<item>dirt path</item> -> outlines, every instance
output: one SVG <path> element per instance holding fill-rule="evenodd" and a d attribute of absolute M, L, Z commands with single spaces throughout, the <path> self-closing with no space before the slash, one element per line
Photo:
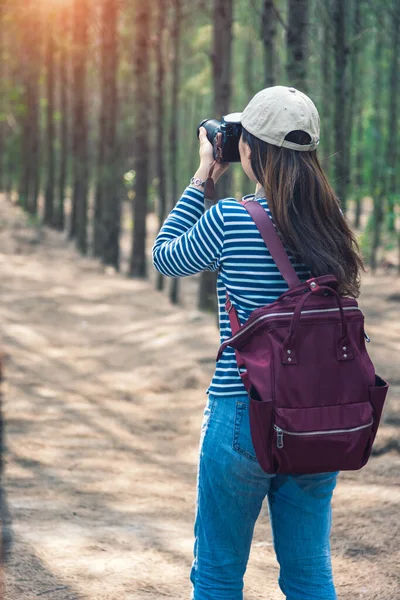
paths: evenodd
<path fill-rule="evenodd" d="M 0 201 L 1 294 L 0 299 L 1 345 L 9 355 L 3 392 L 7 426 L 7 464 L 5 476 L 8 505 L 12 519 L 12 551 L 6 572 L 8 600 L 27 600 L 37 597 L 54 600 L 154 600 L 164 597 L 185 600 L 189 598 L 198 439 L 207 385 L 212 373 L 218 338 L 213 317 L 193 311 L 174 308 L 149 284 L 103 273 L 95 261 L 79 257 L 62 236 L 46 230 L 40 234 L 26 226 L 24 216 Z M 373 341 L 370 349 L 382 375 L 393 383 L 376 446 L 377 454 L 360 473 L 342 473 L 334 498 L 332 547 L 334 572 L 339 599 L 392 600 L 400 599 L 398 535 L 400 457 L 398 450 L 400 383 L 399 360 L 400 344 L 399 297 L 387 298 L 400 292 L 400 281 L 385 275 L 374 280 L 365 277 L 362 305 L 368 315 L 368 332 Z M 278 569 L 272 548 L 266 506 L 258 522 L 246 580 L 246 599 L 282 600 L 276 581 Z"/>

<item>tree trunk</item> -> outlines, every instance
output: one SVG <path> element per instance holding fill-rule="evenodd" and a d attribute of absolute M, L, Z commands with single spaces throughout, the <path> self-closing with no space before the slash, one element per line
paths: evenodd
<path fill-rule="evenodd" d="M 136 107 L 135 130 L 135 169 L 136 173 L 133 206 L 133 240 L 129 272 L 131 276 L 144 278 L 147 274 L 146 255 L 146 225 L 149 170 L 149 118 L 148 114 L 150 98 L 149 65 L 150 10 L 148 3 L 142 3 L 137 6 L 136 13 L 136 47 L 134 59 L 135 67 L 135 91 Z"/>
<path fill-rule="evenodd" d="M 364 96 L 364 82 L 365 74 L 360 61 L 363 41 L 362 38 L 364 23 L 363 1 L 356 2 L 354 21 L 353 46 L 351 60 L 351 70 L 352 88 L 351 93 L 350 112 L 352 113 L 354 104 L 355 125 L 354 129 L 356 137 L 355 143 L 356 149 L 355 159 L 354 180 L 355 215 L 354 224 L 356 228 L 360 228 L 360 223 L 362 211 L 363 181 L 364 147 L 363 139 L 364 137 L 364 120 L 363 116 Z"/>
<path fill-rule="evenodd" d="M 360 95 L 360 85 L 358 81 L 360 68 L 360 52 L 362 40 L 360 39 L 362 31 L 361 12 L 363 0 L 358 0 L 354 4 L 350 2 L 348 8 L 351 36 L 350 55 L 349 68 L 350 66 L 349 88 L 348 93 L 349 97 L 346 115 L 347 120 L 346 125 L 345 163 L 346 167 L 346 190 L 347 194 L 353 191 L 357 196 L 357 190 L 355 185 L 351 188 L 352 159 L 351 150 L 354 124 L 355 106 L 358 101 Z"/>
<path fill-rule="evenodd" d="M 334 118 L 335 140 L 335 172 L 336 190 L 342 205 L 343 211 L 346 211 L 346 200 L 348 173 L 348 167 L 346 161 L 348 153 L 347 146 L 349 143 L 347 128 L 348 118 L 347 119 L 348 110 L 346 73 L 348 49 L 347 45 L 345 23 L 345 0 L 334 0 L 333 18 L 335 30 L 335 40 L 334 44 L 335 60 L 335 109 Z"/>
<path fill-rule="evenodd" d="M 215 114 L 218 118 L 222 115 L 229 113 L 231 93 L 231 58 L 233 14 L 233 0 L 214 0 L 213 39 L 212 65 L 213 69 L 214 105 Z M 217 274 L 205 271 L 201 273 L 199 293 L 199 309 L 213 311 L 217 310 L 216 284 Z M 231 179 L 226 173 L 217 185 L 217 197 L 222 198 L 230 195 Z"/>
<path fill-rule="evenodd" d="M 233 10 L 233 0 L 214 0 L 213 31 L 212 70 L 213 75 L 214 109 L 216 118 L 220 118 L 230 112 L 230 106 L 232 87 L 232 76 L 231 72 L 232 50 Z M 226 197 L 231 195 L 232 181 L 232 171 L 228 170 L 220 180 L 216 187 L 216 193 L 218 198 Z"/>
<path fill-rule="evenodd" d="M 29 191 L 31 186 L 32 170 L 30 159 L 30 152 L 32 133 L 31 95 L 30 74 L 30 65 L 26 56 L 26 40 L 21 43 L 22 58 L 21 56 L 22 83 L 21 104 L 25 107 L 21 121 L 21 129 L 20 170 L 18 196 L 18 203 L 24 210 L 28 210 L 28 205 Z M 23 26 L 26 24 L 23 19 Z"/>
<path fill-rule="evenodd" d="M 121 187 L 119 181 L 118 149 L 117 138 L 118 97 L 117 88 L 118 56 L 117 38 L 118 0 L 104 0 L 102 16 L 102 103 L 100 119 L 99 162 L 98 184 L 96 194 L 95 217 L 95 249 L 102 257 L 103 263 L 119 270 L 119 261 L 120 257 L 119 246 L 121 206 Z"/>
<path fill-rule="evenodd" d="M 395 231 L 395 195 L 400 192 L 397 188 L 398 178 L 398 148 L 399 140 L 398 135 L 399 129 L 398 122 L 399 118 L 398 111 L 399 79 L 399 72 L 400 64 L 399 60 L 400 48 L 400 5 L 397 1 L 393 7 L 391 39 L 391 57 L 390 70 L 389 93 L 388 132 L 387 158 L 386 162 L 388 170 L 386 190 L 387 190 L 388 208 L 388 227 L 391 232 Z"/>
<path fill-rule="evenodd" d="M 40 102 L 41 88 L 40 84 L 42 53 L 41 48 L 42 29 L 43 29 L 39 11 L 38 12 L 36 2 L 32 2 L 33 13 L 31 17 L 32 46 L 29 50 L 30 58 L 32 62 L 31 79 L 31 120 L 32 124 L 31 135 L 31 157 L 32 187 L 31 185 L 28 201 L 28 209 L 31 214 L 37 215 L 38 201 L 40 191 L 41 143 L 40 116 Z"/>
<path fill-rule="evenodd" d="M 309 0 L 289 0 L 288 13 L 287 46 L 287 74 L 290 85 L 304 92 L 307 92 L 307 83 L 308 41 L 309 11 Z"/>
<path fill-rule="evenodd" d="M 95 197 L 94 226 L 94 236 L 93 245 L 94 255 L 101 256 L 104 264 L 112 265 L 119 271 L 120 200 L 117 173 L 118 167 L 116 159 L 117 151 L 117 142 L 116 127 L 118 98 L 116 80 L 116 74 L 118 62 L 117 41 L 117 17 L 118 7 L 115 0 L 104 0 L 101 15 L 101 100 L 99 130 L 98 163 L 97 181 Z"/>
<path fill-rule="evenodd" d="M 326 0 L 323 6 L 322 27 L 321 67 L 322 93 L 321 130 L 321 139 L 324 159 L 323 164 L 329 176 L 332 174 L 332 162 L 331 158 L 333 151 L 333 137 L 334 133 L 333 126 L 333 119 L 332 100 L 334 88 L 333 77 L 333 71 L 332 48 L 333 43 L 332 26 L 332 0 Z"/>
<path fill-rule="evenodd" d="M 11 203 L 13 187 L 15 182 L 15 175 L 21 165 L 16 166 L 14 158 L 14 153 L 16 145 L 16 140 L 13 134 L 13 127 L 9 120 L 9 116 L 13 113 L 13 102 L 11 94 L 5 93 L 3 99 L 4 112 L 3 165 L 3 187 L 7 200 Z M 3 23 L 2 33 L 3 63 L 1 67 L 5 87 L 4 92 L 11 86 L 15 85 L 18 80 L 18 86 L 21 86 L 20 69 L 19 61 L 11 61 L 9 57 L 14 56 L 18 59 L 20 56 L 15 47 L 20 41 L 16 31 L 18 27 L 18 20 L 15 19 L 13 25 L 9 24 L 5 28 Z M 2 0 L 4 9 L 8 8 L 8 0 Z M 22 160 L 20 156 L 19 162 Z"/>
<path fill-rule="evenodd" d="M 70 227 L 70 237 L 77 237 L 77 248 L 84 254 L 87 252 L 87 237 L 88 179 L 89 174 L 88 157 L 88 123 L 86 99 L 87 95 L 86 82 L 86 65 L 88 49 L 88 0 L 75 0 L 74 4 L 73 67 L 73 83 L 74 87 L 73 102 L 73 154 L 74 158 L 73 177 L 72 211 Z"/>
<path fill-rule="evenodd" d="M 37 202 L 39 191 L 40 140 L 39 119 L 39 97 L 40 61 L 41 57 L 40 48 L 40 23 L 39 14 L 33 0 L 24 0 L 24 4 L 20 22 L 21 30 L 24 34 L 21 43 L 22 57 L 21 61 L 23 76 L 23 92 L 22 96 L 25 112 L 22 122 L 21 148 L 21 164 L 19 194 L 19 202 L 23 208 L 35 216 L 37 212 Z"/>
<path fill-rule="evenodd" d="M 36 215 L 40 190 L 41 143 L 40 124 L 40 82 L 42 54 L 41 49 L 42 25 L 39 12 L 38 13 L 36 3 L 33 3 L 32 28 L 32 39 L 33 47 L 30 48 L 30 58 L 32 61 L 31 82 L 31 88 L 32 92 L 31 97 L 31 120 L 32 124 L 31 151 L 32 185 L 30 191 L 28 202 L 28 209 L 31 214 Z"/>
<path fill-rule="evenodd" d="M 255 47 L 253 35 L 253 31 L 251 29 L 247 35 L 247 39 L 243 42 L 244 46 L 243 51 L 245 59 L 244 61 L 243 76 L 244 85 L 246 93 L 248 100 L 253 96 L 255 92 L 254 87 L 254 63 Z"/>
<path fill-rule="evenodd" d="M 55 50 L 53 23 L 54 11 L 49 9 L 47 24 L 46 63 L 47 76 L 46 81 L 47 102 L 46 113 L 46 131 L 47 153 L 47 180 L 45 194 L 44 219 L 44 223 L 49 226 L 53 225 L 54 211 L 55 164 L 54 144 L 55 140 L 54 112 L 55 96 L 54 58 Z"/>
<path fill-rule="evenodd" d="M 243 78 L 247 101 L 249 101 L 253 96 L 255 92 L 254 87 L 254 71 L 252 67 L 254 61 L 253 59 L 255 51 L 253 37 L 253 31 L 249 30 L 249 36 L 246 40 L 245 44 L 245 59 L 243 63 Z M 242 196 L 253 192 L 254 188 L 254 183 L 250 181 L 246 173 L 242 170 L 240 174 L 241 192 Z"/>
<path fill-rule="evenodd" d="M 178 171 L 177 167 L 178 161 L 179 118 L 179 94 L 181 61 L 181 56 L 180 52 L 181 44 L 182 0 L 173 0 L 174 11 L 173 16 L 174 20 L 171 35 L 173 42 L 173 57 L 172 76 L 171 99 L 170 130 L 169 140 L 170 152 L 170 168 L 171 188 L 172 206 L 174 206 L 178 199 Z M 180 281 L 177 277 L 171 280 L 169 295 L 170 301 L 174 304 L 179 303 L 179 293 Z"/>
<path fill-rule="evenodd" d="M 157 22 L 156 27 L 157 33 L 155 49 L 156 57 L 157 78 L 156 93 L 156 132 L 157 138 L 156 149 L 156 164 L 158 184 L 158 216 L 160 229 L 165 219 L 167 202 L 166 195 L 165 165 L 164 126 L 164 114 L 165 110 L 164 103 L 164 81 L 165 77 L 164 60 L 164 39 L 165 21 L 166 5 L 165 0 L 158 0 Z M 156 286 L 158 290 L 164 289 L 164 278 L 162 274 L 158 272 Z"/>
<path fill-rule="evenodd" d="M 359 110 L 356 114 L 356 125 L 355 129 L 357 133 L 356 167 L 355 168 L 355 186 L 356 190 L 355 199 L 355 215 L 354 224 L 355 228 L 359 229 L 362 213 L 363 179 L 364 149 L 363 145 L 364 131 L 364 120 L 361 106 L 358 106 Z"/>
<path fill-rule="evenodd" d="M 93 227 L 93 255 L 98 257 L 102 256 L 105 237 L 106 233 L 103 229 L 104 225 L 103 220 L 103 203 L 105 199 L 105 185 L 106 171 L 108 166 L 105 160 L 106 133 L 108 114 L 108 93 L 107 86 L 109 75 L 107 72 L 107 52 L 109 51 L 107 38 L 108 28 L 108 18 L 109 4 L 107 0 L 103 0 L 101 11 L 101 30 L 100 35 L 101 51 L 100 77 L 101 81 L 101 101 L 99 119 L 98 153 L 97 160 L 97 182 L 95 192 L 95 197 Z"/>
<path fill-rule="evenodd" d="M 5 162 L 4 158 L 5 156 L 5 113 L 6 109 L 5 102 L 6 91 L 5 88 L 5 75 L 6 77 L 4 61 L 5 63 L 4 40 L 5 36 L 4 25 L 4 18 L 6 6 L 6 0 L 0 0 L 0 116 L 0 191 L 3 192 L 5 188 L 5 180 L 4 176 Z"/>
<path fill-rule="evenodd" d="M 385 36 L 385 32 L 379 18 L 377 18 L 377 24 L 375 54 L 374 60 L 376 72 L 375 73 L 374 116 L 372 121 L 372 125 L 375 142 L 371 178 L 373 198 L 373 227 L 370 260 L 370 264 L 373 274 L 376 270 L 377 266 L 377 254 L 381 238 L 381 228 L 384 214 L 383 209 L 383 196 L 382 192 L 383 178 L 383 162 L 382 157 L 383 151 L 382 126 L 383 68 L 383 48 Z"/>
<path fill-rule="evenodd" d="M 59 230 L 63 230 L 65 226 L 65 215 L 64 204 L 67 182 L 68 166 L 69 144 L 69 105 L 68 96 L 69 82 L 68 53 L 70 38 L 70 11 L 69 7 L 65 7 L 60 10 L 58 26 L 59 32 L 59 79 L 60 85 L 59 89 L 60 117 L 60 156 L 59 167 L 58 190 L 58 204 L 55 217 L 55 225 Z"/>
<path fill-rule="evenodd" d="M 276 47 L 277 19 L 274 4 L 274 0 L 263 0 L 262 11 L 262 16 L 261 37 L 263 44 L 264 76 L 265 86 L 268 87 L 276 85 L 277 59 Z"/>

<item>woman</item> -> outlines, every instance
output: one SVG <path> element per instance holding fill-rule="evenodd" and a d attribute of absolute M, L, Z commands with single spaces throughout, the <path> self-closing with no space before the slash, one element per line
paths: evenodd
<path fill-rule="evenodd" d="M 263 500 L 267 498 L 276 556 L 280 566 L 279 585 L 288 600 L 332 600 L 336 598 L 332 575 L 330 552 L 331 500 L 338 472 L 313 475 L 269 475 L 262 471 L 256 458 L 250 432 L 247 394 L 237 370 L 234 349 L 227 347 L 218 363 L 209 388 L 201 434 L 198 471 L 194 558 L 191 573 L 194 600 L 242 600 L 244 579 L 254 528 Z M 300 279 L 332 273 L 338 278 L 340 293 L 356 297 L 359 291 L 359 274 L 362 264 L 355 239 L 344 219 L 339 203 L 318 162 L 316 151 L 319 141 L 319 118 L 317 110 L 309 98 L 294 88 L 277 86 L 262 90 L 250 102 L 241 116 L 242 132 L 239 148 L 243 171 L 257 184 L 255 198 L 269 214 L 282 238 L 289 257 Z M 153 261 L 157 270 L 171 277 L 190 275 L 204 270 L 217 271 L 221 342 L 232 335 L 225 307 L 226 290 L 243 324 L 254 309 L 276 300 L 288 288 L 249 214 L 241 204 L 230 198 L 222 200 L 205 212 L 203 202 L 204 183 L 213 160 L 213 150 L 202 127 L 200 133 L 200 167 L 180 200 L 165 222 L 154 244 Z M 213 174 L 214 182 L 224 173 L 228 165 L 217 164 Z"/>

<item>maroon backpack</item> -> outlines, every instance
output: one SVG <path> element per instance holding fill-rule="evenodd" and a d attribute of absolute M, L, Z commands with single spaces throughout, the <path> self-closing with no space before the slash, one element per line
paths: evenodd
<path fill-rule="evenodd" d="M 276 264 L 290 288 L 274 302 L 254 310 L 242 326 L 227 293 L 226 309 L 230 318 L 232 337 L 224 341 L 219 350 L 217 361 L 227 346 L 234 347 L 240 376 L 249 395 L 251 434 L 257 458 L 263 470 L 268 473 L 313 473 L 360 469 L 368 461 L 379 423 L 388 387 L 387 383 L 376 375 L 365 346 L 364 317 L 355 299 L 341 296 L 337 293 L 338 282 L 333 275 L 320 276 L 301 283 L 289 259 L 271 220 L 262 206 L 254 200 L 242 203 L 253 219 Z"/>

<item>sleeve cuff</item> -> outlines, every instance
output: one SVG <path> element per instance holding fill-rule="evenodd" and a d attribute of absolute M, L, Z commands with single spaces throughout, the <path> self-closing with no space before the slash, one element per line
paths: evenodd
<path fill-rule="evenodd" d="M 193 193 L 194 192 L 198 195 L 199 199 L 200 197 L 203 201 L 204 197 L 204 191 L 199 190 L 198 188 L 193 186 L 194 185 L 190 185 L 186 187 L 188 188 L 186 189 L 190 189 Z"/>

